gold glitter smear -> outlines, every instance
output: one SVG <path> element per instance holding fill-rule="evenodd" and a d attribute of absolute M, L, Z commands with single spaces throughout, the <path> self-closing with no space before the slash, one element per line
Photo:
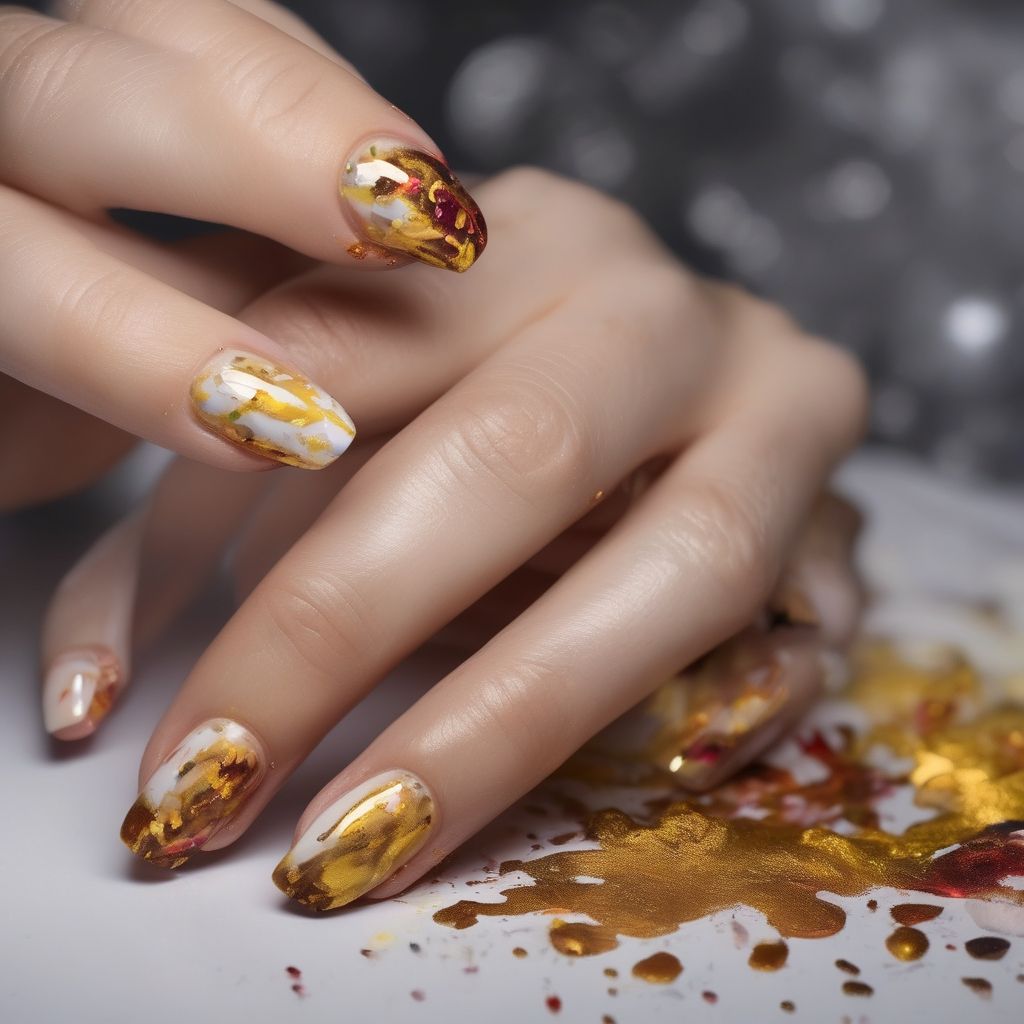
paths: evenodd
<path fill-rule="evenodd" d="M 749 966 L 759 971 L 776 971 L 784 967 L 787 961 L 789 949 L 787 943 L 780 941 L 771 941 L 758 943 L 751 952 L 748 961 Z"/>
<path fill-rule="evenodd" d="M 500 872 L 523 872 L 534 883 L 505 889 L 501 903 L 460 902 L 435 913 L 437 923 L 465 929 L 482 917 L 557 912 L 579 914 L 624 936 L 651 937 L 670 933 L 683 924 L 742 904 L 762 912 L 781 936 L 812 937 L 831 935 L 842 929 L 846 914 L 826 896 L 856 897 L 876 888 L 889 887 L 953 898 L 997 899 L 1024 907 L 1024 894 L 1003 881 L 1024 871 L 1024 709 L 1009 704 L 982 710 L 977 679 L 959 659 L 931 670 L 908 666 L 884 646 L 863 650 L 846 697 L 868 715 L 871 725 L 862 735 L 840 728 L 838 742 L 816 734 L 800 739 L 805 754 L 826 769 L 826 778 L 804 784 L 784 769 L 756 765 L 699 801 L 678 799 L 675 791 L 651 805 L 651 817 L 638 818 L 614 809 L 597 810 L 585 823 L 585 836 L 599 848 L 556 852 L 533 860 L 506 862 Z M 937 812 L 898 835 L 880 828 L 877 801 L 907 787 L 918 805 Z M 880 746 L 913 763 L 910 773 L 886 772 L 871 755 Z M 605 757 L 595 775 L 601 781 L 637 777 L 632 768 Z M 569 769 L 577 779 L 597 763 L 592 751 Z M 664 692 L 654 699 L 666 706 L 679 706 Z M 575 881 L 581 877 L 602 879 L 602 884 Z M 671 773 L 661 773 L 671 787 Z"/>
<path fill-rule="evenodd" d="M 670 984 L 682 973 L 683 967 L 675 956 L 666 952 L 659 952 L 636 963 L 631 970 L 634 976 L 650 983 L 663 984 Z"/>
<path fill-rule="evenodd" d="M 913 961 L 921 958 L 927 951 L 929 947 L 929 942 L 926 935 L 917 928 L 902 926 L 893 931 L 887 938 L 885 944 L 892 956 L 901 961 Z"/>
<path fill-rule="evenodd" d="M 912 926 L 932 920 L 939 916 L 942 912 L 943 907 L 926 904 L 896 904 L 889 910 L 894 921 L 901 925 Z"/>
<path fill-rule="evenodd" d="M 592 956 L 608 952 L 618 947 L 618 940 L 614 932 L 604 926 L 574 922 L 567 922 L 556 919 L 552 924 L 549 933 L 551 944 L 558 952 L 571 956 Z"/>
<path fill-rule="evenodd" d="M 122 841 L 137 855 L 160 866 L 175 868 L 186 862 L 237 810 L 263 776 L 263 768 L 256 750 L 221 737 L 179 767 L 174 787 L 154 806 L 143 791 L 124 818 L 120 833 Z"/>
<path fill-rule="evenodd" d="M 975 959 L 988 960 L 1001 960 L 1010 947 L 1010 941 L 994 936 L 982 936 L 967 941 L 964 945 L 966 952 Z"/>
<path fill-rule="evenodd" d="M 847 995 L 862 997 L 868 997 L 872 996 L 874 991 L 871 986 L 863 982 L 851 980 L 843 983 L 842 987 L 842 991 Z"/>
<path fill-rule="evenodd" d="M 961 979 L 964 985 L 976 994 L 985 999 L 991 998 L 993 987 L 991 983 L 987 979 L 972 977 L 965 977 Z"/>
<path fill-rule="evenodd" d="M 337 909 L 359 897 L 390 876 L 422 847 L 431 828 L 434 811 L 433 802 L 425 787 L 408 778 L 400 778 L 385 783 L 339 815 L 336 823 L 319 838 L 324 844 L 323 851 L 300 863 L 296 863 L 290 851 L 274 869 L 273 881 L 289 897 L 318 911 Z"/>

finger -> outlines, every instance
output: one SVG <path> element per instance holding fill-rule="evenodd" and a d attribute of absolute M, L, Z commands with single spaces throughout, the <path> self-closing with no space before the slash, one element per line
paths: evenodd
<path fill-rule="evenodd" d="M 829 356 L 815 368 L 816 354 L 811 349 L 800 360 L 801 370 L 822 385 L 837 406 L 829 410 L 785 381 L 783 367 L 763 367 L 757 393 L 742 390 L 731 420 L 698 443 L 660 477 L 615 529 L 508 628 L 431 690 L 316 797 L 298 824 L 296 845 L 275 870 L 275 881 L 290 897 L 319 910 L 336 908 L 375 888 L 400 869 L 402 873 L 375 892 L 382 897 L 403 888 L 562 763 L 580 745 L 658 683 L 749 623 L 774 584 L 781 560 L 808 511 L 828 465 L 853 435 L 857 387 Z M 771 677 L 779 687 L 805 688 L 813 658 L 793 658 Z"/>
<path fill-rule="evenodd" d="M 368 262 L 385 267 L 406 256 L 458 272 L 469 268 L 486 245 L 486 229 L 478 208 L 419 127 L 341 65 L 228 0 L 161 0 L 128 4 L 114 0 L 82 0 L 66 11 L 75 21 L 63 22 L 16 8 L 0 8 L 0 180 L 80 212 L 92 213 L 113 207 L 154 210 L 234 225 L 275 239 L 318 260 L 336 261 L 383 252 L 388 258 Z"/>
<path fill-rule="evenodd" d="M 348 414 L 326 392 L 290 369 L 286 354 L 265 335 L 105 252 L 71 226 L 70 221 L 35 200 L 0 186 L 0 304 L 6 312 L 0 328 L 0 370 L 131 433 L 193 458 L 226 468 L 253 469 L 267 466 L 253 454 L 308 468 L 322 468 L 349 446 L 355 431 Z"/>
<path fill-rule="evenodd" d="M 208 738 L 205 722 L 230 716 L 247 728 L 258 762 L 271 758 L 278 769 L 250 791 L 244 807 L 218 808 L 218 833 L 209 848 L 224 845 L 240 833 L 283 780 L 337 718 L 403 657 L 587 510 L 601 484 L 608 489 L 630 469 L 676 438 L 678 410 L 697 386 L 686 369 L 702 350 L 675 342 L 676 319 L 662 305 L 691 302 L 680 277 L 671 278 L 676 290 L 664 291 L 665 279 L 648 281 L 662 306 L 640 304 L 630 345 L 623 345 L 616 320 L 593 314 L 600 290 L 578 294 L 558 314 L 534 325 L 475 370 L 386 445 L 356 474 L 316 523 L 262 581 L 204 655 L 155 734 L 143 760 L 141 805 L 155 825 L 138 832 L 145 815 L 135 810 L 121 833 L 131 848 L 149 859 L 165 860 L 164 844 L 147 838 L 161 832 L 163 798 L 153 788 L 165 778 L 159 767 L 193 729 Z M 209 820 L 197 817 L 190 828 L 207 843 Z M 578 337 L 581 321 L 589 327 L 574 350 L 564 339 Z"/>

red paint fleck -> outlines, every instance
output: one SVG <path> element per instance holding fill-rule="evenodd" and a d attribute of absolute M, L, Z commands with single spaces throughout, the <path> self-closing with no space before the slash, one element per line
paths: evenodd
<path fill-rule="evenodd" d="M 705 991 L 701 994 L 704 1001 L 712 1005 L 716 1004 L 718 1000 L 717 994 L 712 991 Z"/>
<path fill-rule="evenodd" d="M 291 989 L 297 996 L 302 997 L 306 997 L 306 992 L 305 987 L 299 982 L 292 984 Z"/>
<path fill-rule="evenodd" d="M 371 949 L 365 948 L 360 950 L 360 954 L 367 959 L 373 959 L 376 955 L 375 951 Z"/>
<path fill-rule="evenodd" d="M 426 997 L 424 991 L 417 989 L 411 991 L 410 994 L 413 1000 L 419 1002 L 424 1001 Z"/>
<path fill-rule="evenodd" d="M 546 1005 L 551 1013 L 558 1013 L 561 1011 L 562 1005 L 561 999 L 556 995 L 546 997 Z"/>
<path fill-rule="evenodd" d="M 463 968 L 463 973 L 468 974 L 475 974 L 479 972 L 479 967 L 475 965 L 471 965 Z"/>
<path fill-rule="evenodd" d="M 301 970 L 294 966 L 287 966 L 285 970 L 287 974 L 291 977 L 296 979 L 301 978 L 302 974 Z"/>

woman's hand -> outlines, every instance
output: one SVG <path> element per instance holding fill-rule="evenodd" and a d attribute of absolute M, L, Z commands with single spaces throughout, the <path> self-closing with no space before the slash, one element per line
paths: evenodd
<path fill-rule="evenodd" d="M 274 874 L 287 894 L 320 910 L 340 906 L 370 890 L 384 896 L 408 885 L 663 680 L 776 607 L 786 628 L 766 631 L 751 648 L 759 660 L 733 663 L 733 697 L 692 751 L 679 751 L 689 785 L 704 786 L 764 746 L 821 685 L 822 651 L 848 638 L 858 601 L 845 564 L 854 524 L 847 511 L 818 502 L 830 470 L 860 437 L 865 406 L 864 378 L 849 355 L 804 334 L 780 311 L 731 287 L 699 280 L 684 270 L 629 209 L 584 187 L 529 169 L 503 174 L 478 190 L 492 220 L 490 253 L 469 281 L 415 266 L 399 275 L 353 275 L 323 266 L 278 287 L 245 310 L 244 321 L 278 339 L 329 389 L 342 391 L 363 429 L 348 458 L 318 474 L 230 475 L 184 461 L 171 468 L 146 508 L 115 529 L 74 570 L 53 600 L 45 635 L 47 713 L 58 734 L 81 735 L 126 679 L 134 604 L 137 632 L 151 633 L 186 599 L 231 540 L 244 602 L 192 671 L 146 748 L 141 768 L 142 793 L 123 824 L 122 838 L 144 858 L 174 867 L 199 847 L 220 848 L 236 839 L 323 735 L 399 661 L 430 638 L 475 621 L 494 636 L 384 731 L 313 799 L 298 823 L 296 845 Z M 74 716 L 59 701 L 77 693 Z"/>
<path fill-rule="evenodd" d="M 79 486 L 123 453 L 134 434 L 208 464 L 231 469 L 264 469 L 269 463 L 242 450 L 315 469 L 328 464 L 349 446 L 353 422 L 282 341 L 228 314 L 297 267 L 295 253 L 353 268 L 386 268 L 411 259 L 458 271 L 470 268 L 487 243 L 483 217 L 422 129 L 378 95 L 301 22 L 268 0 L 63 0 L 54 17 L 0 5 L 0 350 L 0 400 L 6 436 L 22 435 L 3 455 L 0 509 Z M 116 226 L 105 214 L 111 207 L 166 212 L 234 226 L 263 238 L 237 236 L 180 247 L 159 246 Z"/>

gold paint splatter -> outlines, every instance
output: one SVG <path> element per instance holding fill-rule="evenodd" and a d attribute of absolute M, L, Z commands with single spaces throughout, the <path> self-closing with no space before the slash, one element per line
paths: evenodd
<path fill-rule="evenodd" d="M 895 905 L 889 910 L 894 921 L 901 925 L 912 926 L 932 920 L 941 915 L 943 907 L 927 904 L 910 903 Z"/>
<path fill-rule="evenodd" d="M 838 959 L 835 961 L 835 965 L 839 970 L 852 975 L 860 975 L 860 969 L 856 965 L 849 961 L 844 959 Z"/>
<path fill-rule="evenodd" d="M 789 952 L 788 945 L 782 941 L 759 942 L 751 952 L 748 961 L 749 966 L 759 971 L 775 971 L 784 967 L 787 961 Z"/>
<path fill-rule="evenodd" d="M 632 969 L 632 975 L 650 983 L 663 984 L 668 984 L 674 981 L 684 969 L 675 955 L 665 952 L 659 952 L 635 964 Z"/>
<path fill-rule="evenodd" d="M 847 995 L 861 997 L 868 997 L 872 996 L 874 991 L 871 986 L 863 982 L 851 980 L 843 983 L 842 988 L 843 993 Z"/>
<path fill-rule="evenodd" d="M 963 977 L 961 980 L 964 985 L 977 995 L 985 999 L 990 999 L 992 994 L 993 988 L 992 984 L 987 979 L 975 977 Z"/>
<path fill-rule="evenodd" d="M 787 1013 L 791 1013 L 795 1012 L 796 1007 L 794 1002 L 790 1000 L 784 1000 L 780 1002 L 780 1009 Z"/>
<path fill-rule="evenodd" d="M 921 958 L 927 951 L 929 947 L 929 942 L 926 935 L 917 928 L 902 926 L 893 931 L 887 938 L 885 944 L 892 956 L 901 961 L 913 961 Z"/>
<path fill-rule="evenodd" d="M 1008 940 L 994 936 L 982 936 L 964 942 L 964 947 L 968 954 L 975 959 L 990 960 L 1001 960 L 1009 949 L 1011 944 Z"/>
<path fill-rule="evenodd" d="M 551 944 L 557 951 L 566 955 L 579 957 L 603 954 L 617 948 L 619 944 L 615 932 L 603 926 L 584 923 L 562 921 L 557 919 L 552 923 L 549 933 Z"/>
<path fill-rule="evenodd" d="M 520 959 L 526 958 L 528 955 L 527 951 L 521 947 L 513 947 L 512 954 L 515 958 Z"/>

